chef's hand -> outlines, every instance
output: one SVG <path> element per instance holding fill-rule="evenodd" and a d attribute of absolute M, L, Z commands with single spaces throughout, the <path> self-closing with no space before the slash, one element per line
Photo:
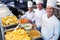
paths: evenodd
<path fill-rule="evenodd" d="M 32 23 L 32 21 L 30 20 L 28 20 L 28 23 Z"/>
<path fill-rule="evenodd" d="M 36 28 L 36 24 L 32 24 L 32 27 L 33 29 Z"/>

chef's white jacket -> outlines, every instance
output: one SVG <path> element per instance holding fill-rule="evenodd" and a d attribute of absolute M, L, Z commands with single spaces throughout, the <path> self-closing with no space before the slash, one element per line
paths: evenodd
<path fill-rule="evenodd" d="M 30 14 L 29 11 L 28 11 L 20 18 L 26 18 L 32 21 L 34 21 L 34 13 L 33 10 Z"/>
<path fill-rule="evenodd" d="M 38 29 L 41 25 L 41 21 L 42 15 L 43 15 L 46 13 L 45 9 L 40 10 L 38 9 L 33 10 L 35 11 L 34 16 L 35 14 L 34 19 L 35 17 L 35 23 Z"/>
<path fill-rule="evenodd" d="M 45 40 L 57 40 L 59 36 L 59 21 L 53 14 L 53 16 L 49 18 L 48 19 L 47 14 L 46 14 L 42 16 L 42 28 L 41 26 L 42 30 L 41 28 L 42 35 L 44 39 Z"/>

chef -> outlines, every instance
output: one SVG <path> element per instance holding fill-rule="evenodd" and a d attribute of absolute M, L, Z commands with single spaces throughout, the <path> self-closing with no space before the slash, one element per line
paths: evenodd
<path fill-rule="evenodd" d="M 33 10 L 36 12 L 34 13 L 35 17 L 34 15 L 36 27 L 40 32 L 41 26 L 41 20 L 42 14 L 43 16 L 46 12 L 42 5 L 43 5 L 43 0 L 36 0 L 36 3 L 37 9 Z"/>
<path fill-rule="evenodd" d="M 56 0 L 47 0 L 47 4 L 46 11 L 47 13 L 42 16 L 42 25 L 41 30 L 43 39 L 46 40 L 58 40 L 59 34 L 59 21 L 55 15 L 53 15 L 53 12 L 56 5 Z"/>
<path fill-rule="evenodd" d="M 34 14 L 33 7 L 33 2 L 32 1 L 28 1 L 28 10 L 22 17 L 22 18 L 26 18 L 31 22 L 33 22 L 34 18 Z"/>

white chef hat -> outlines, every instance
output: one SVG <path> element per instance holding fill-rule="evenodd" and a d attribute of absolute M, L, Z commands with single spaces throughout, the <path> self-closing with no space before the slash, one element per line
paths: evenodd
<path fill-rule="evenodd" d="M 33 7 L 33 2 L 32 1 L 28 1 L 28 7 Z"/>
<path fill-rule="evenodd" d="M 56 7 L 56 0 L 47 0 L 47 7 L 50 6 L 54 8 Z"/>
<path fill-rule="evenodd" d="M 41 3 L 43 4 L 43 0 L 36 0 L 36 4 Z"/>

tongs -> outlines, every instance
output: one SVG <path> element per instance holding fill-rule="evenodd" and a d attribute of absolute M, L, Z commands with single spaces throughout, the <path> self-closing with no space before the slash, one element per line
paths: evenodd
<path fill-rule="evenodd" d="M 19 23 L 14 30 L 15 32 L 16 30 L 16 29 L 22 26 L 20 23 Z"/>

